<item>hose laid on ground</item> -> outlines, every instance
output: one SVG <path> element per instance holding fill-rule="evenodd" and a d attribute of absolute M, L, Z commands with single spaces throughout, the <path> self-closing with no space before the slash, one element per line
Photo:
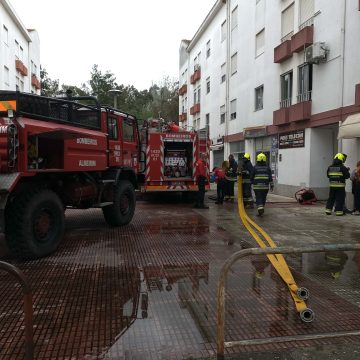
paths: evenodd
<path fill-rule="evenodd" d="M 276 255 L 269 254 L 267 256 L 269 260 L 288 287 L 295 304 L 296 309 L 299 313 L 301 320 L 305 322 L 312 322 L 314 319 L 314 312 L 308 308 L 304 300 L 306 300 L 309 296 L 309 292 L 306 288 L 298 287 L 287 264 L 283 255 L 281 254 L 274 254 Z M 239 215 L 245 227 L 257 242 L 262 249 L 268 247 L 264 241 L 264 239 L 271 248 L 276 248 L 276 244 L 268 234 L 247 215 L 244 207 L 243 200 L 242 177 L 238 175 L 238 203 Z M 264 238 L 260 239 L 259 233 Z"/>

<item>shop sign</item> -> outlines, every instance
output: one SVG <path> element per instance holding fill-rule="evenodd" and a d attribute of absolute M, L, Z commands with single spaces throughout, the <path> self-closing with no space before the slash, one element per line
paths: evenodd
<path fill-rule="evenodd" d="M 254 138 L 265 137 L 267 134 L 266 127 L 261 127 L 259 128 L 252 128 L 244 129 L 244 138 L 247 139 Z"/>
<path fill-rule="evenodd" d="M 298 130 L 300 131 L 288 132 L 290 133 L 279 134 L 279 149 L 296 148 L 304 147 L 305 145 L 305 130 Z"/>

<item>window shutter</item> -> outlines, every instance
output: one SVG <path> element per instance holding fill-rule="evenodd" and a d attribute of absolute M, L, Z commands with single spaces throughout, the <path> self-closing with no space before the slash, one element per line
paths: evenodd
<path fill-rule="evenodd" d="M 282 38 L 290 33 L 293 32 L 294 28 L 294 4 L 292 4 L 292 5 L 282 12 Z"/>
<path fill-rule="evenodd" d="M 300 3 L 300 25 L 304 23 L 311 18 L 314 14 L 314 0 L 301 0 Z"/>

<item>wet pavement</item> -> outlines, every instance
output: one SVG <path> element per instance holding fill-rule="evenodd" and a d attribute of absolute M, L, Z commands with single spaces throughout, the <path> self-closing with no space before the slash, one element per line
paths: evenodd
<path fill-rule="evenodd" d="M 33 288 L 35 359 L 216 359 L 216 286 L 222 263 L 237 250 L 258 246 L 241 224 L 237 211 L 237 204 L 227 203 L 219 207 L 209 200 L 210 210 L 195 210 L 190 203 L 181 203 L 177 197 L 154 201 L 139 200 L 133 224 L 122 228 L 110 228 L 105 223 L 100 210 L 66 210 L 66 236 L 57 252 L 52 256 L 34 261 L 20 262 L 6 256 L 6 248 L 2 238 L 0 244 L 2 259 L 18 266 L 30 280 Z M 314 323 L 306 324 L 300 321 L 288 290 L 266 258 L 257 256 L 245 258 L 233 266 L 227 282 L 225 337 L 226 341 L 358 330 L 360 326 L 360 252 L 335 252 L 286 256 L 298 285 L 308 287 L 311 296 L 307 303 L 316 313 Z M 354 216 L 337 217 L 324 215 L 324 205 L 302 206 L 290 199 L 270 195 L 264 217 L 258 218 L 253 210 L 249 210 L 249 215 L 268 232 L 278 245 L 304 246 L 317 243 L 358 243 L 360 238 L 360 217 Z M 240 347 L 227 350 L 226 359 L 359 359 L 360 337 L 334 338 Z M 24 359 L 24 326 L 20 289 L 8 275 L 0 273 L 0 359 Z"/>

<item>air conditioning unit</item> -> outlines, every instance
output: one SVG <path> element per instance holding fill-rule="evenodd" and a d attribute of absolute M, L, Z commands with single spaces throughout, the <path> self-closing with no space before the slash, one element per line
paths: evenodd
<path fill-rule="evenodd" d="M 326 46 L 325 42 L 317 42 L 310 46 L 305 49 L 305 62 L 308 63 L 314 64 L 318 64 L 322 62 L 326 62 L 327 55 L 328 51 L 328 47 Z"/>

